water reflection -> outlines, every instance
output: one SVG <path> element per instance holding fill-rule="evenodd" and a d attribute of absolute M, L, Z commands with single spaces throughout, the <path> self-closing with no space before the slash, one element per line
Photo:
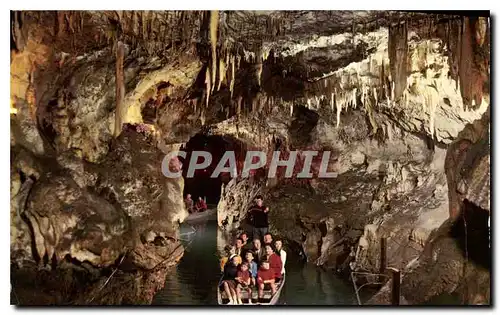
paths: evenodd
<path fill-rule="evenodd" d="M 167 276 L 165 286 L 162 290 L 158 292 L 153 301 L 154 305 L 203 305 L 216 304 L 216 288 L 219 278 L 218 258 L 216 248 L 216 220 L 201 223 L 192 226 L 197 232 L 191 235 L 186 234 L 193 230 L 189 226 L 183 225 L 180 233 L 184 235 L 184 242 L 186 247 L 184 255 L 177 267 Z"/>
<path fill-rule="evenodd" d="M 218 231 L 217 222 L 213 220 L 203 224 L 198 224 L 193 226 L 196 231 L 186 242 L 186 252 L 179 264 L 167 277 L 165 287 L 154 297 L 153 304 L 160 305 L 217 305 L 217 284 L 220 276 L 219 261 L 217 247 L 223 245 L 218 239 L 223 239 L 224 235 Z M 289 261 L 286 269 L 287 279 L 278 304 L 285 305 L 343 305 L 356 304 L 354 292 L 351 284 L 338 278 L 331 273 L 310 264 L 305 264 Z M 182 226 L 181 233 L 192 231 L 189 226 Z"/>
<path fill-rule="evenodd" d="M 340 279 L 332 273 L 310 264 L 291 263 L 287 264 L 286 275 L 286 282 L 280 299 L 279 304 L 292 305 L 351 305 L 356 304 L 354 290 L 348 282 Z"/>

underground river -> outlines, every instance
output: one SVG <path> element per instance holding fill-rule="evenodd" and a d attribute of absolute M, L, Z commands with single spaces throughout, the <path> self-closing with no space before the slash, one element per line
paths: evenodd
<path fill-rule="evenodd" d="M 186 248 L 184 256 L 172 272 L 167 276 L 164 288 L 157 293 L 153 301 L 153 305 L 217 305 L 217 295 L 216 288 L 220 277 L 219 260 L 217 249 L 217 220 L 211 220 L 205 223 L 193 224 L 196 233 L 186 237 L 185 244 Z M 354 291 L 350 283 L 311 264 L 304 264 L 299 262 L 289 261 L 286 266 L 287 279 L 278 304 L 285 305 L 351 305 L 356 304 Z M 190 225 L 184 223 L 181 227 L 181 233 L 188 233 L 193 230 Z"/>

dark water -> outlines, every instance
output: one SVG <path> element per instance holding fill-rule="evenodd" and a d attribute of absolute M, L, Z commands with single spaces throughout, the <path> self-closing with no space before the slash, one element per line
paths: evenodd
<path fill-rule="evenodd" d="M 166 279 L 165 287 L 157 293 L 153 300 L 154 305 L 217 305 L 217 294 L 216 289 L 220 276 L 219 260 L 216 249 L 217 243 L 217 223 L 215 219 L 201 224 L 194 224 L 193 227 L 196 231 L 185 244 L 185 252 L 183 257 L 174 272 L 169 273 Z M 189 225 L 182 225 L 180 233 L 192 231 Z"/>
<path fill-rule="evenodd" d="M 174 271 L 167 276 L 165 287 L 157 293 L 153 301 L 154 305 L 217 305 L 217 295 L 216 288 L 220 277 L 219 260 L 217 253 L 217 222 L 213 220 L 201 225 L 194 225 L 197 233 L 193 235 L 191 243 L 187 244 L 186 251 L 181 261 Z M 354 292 L 351 284 L 313 265 L 287 262 L 286 269 L 286 282 L 278 303 L 282 305 L 349 305 L 356 304 Z M 189 226 L 183 226 L 180 232 L 186 232 L 191 230 Z"/>
<path fill-rule="evenodd" d="M 280 297 L 279 304 L 290 305 L 355 305 L 357 304 L 353 287 L 350 283 L 340 279 L 330 272 L 324 270 L 311 264 L 286 263 L 286 283 Z"/>

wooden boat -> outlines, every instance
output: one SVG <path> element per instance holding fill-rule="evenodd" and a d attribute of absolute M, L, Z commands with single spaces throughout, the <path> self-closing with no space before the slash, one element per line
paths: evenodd
<path fill-rule="evenodd" d="M 215 208 L 211 208 L 213 209 L 207 209 L 206 211 L 193 213 L 188 216 L 184 221 L 186 223 L 190 223 L 198 221 L 200 221 L 208 219 L 217 214 L 217 209 Z"/>
<path fill-rule="evenodd" d="M 285 275 L 284 275 L 280 282 L 277 283 L 277 289 L 274 295 L 271 294 L 271 290 L 265 286 L 263 299 L 259 302 L 258 295 L 258 291 L 256 287 L 252 289 L 252 304 L 249 304 L 249 295 L 246 290 L 242 290 L 241 295 L 242 293 L 242 299 L 243 305 L 276 305 L 279 299 L 280 295 L 285 283 Z M 221 276 L 218 284 L 217 291 L 218 305 L 229 305 L 229 299 L 226 295 L 225 291 L 220 289 L 222 282 L 223 277 Z"/>

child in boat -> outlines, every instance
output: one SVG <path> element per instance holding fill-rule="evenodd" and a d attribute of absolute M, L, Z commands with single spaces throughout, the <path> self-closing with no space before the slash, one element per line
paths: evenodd
<path fill-rule="evenodd" d="M 261 266 L 258 271 L 257 275 L 258 293 L 259 299 L 260 301 L 263 297 L 264 293 L 264 287 L 266 284 L 270 286 L 271 290 L 271 294 L 273 295 L 276 293 L 275 274 L 270 268 L 270 263 L 266 260 L 265 260 L 261 262 Z"/>
<path fill-rule="evenodd" d="M 278 282 L 281 278 L 282 264 L 281 258 L 276 254 L 275 254 L 271 245 L 267 244 L 264 248 L 265 248 L 267 261 L 269 262 L 270 268 L 273 272 L 276 279 Z"/>
<path fill-rule="evenodd" d="M 243 304 L 242 301 L 241 289 L 246 289 L 248 293 L 249 298 L 249 302 L 247 303 L 251 304 L 251 302 L 252 290 L 250 286 L 251 282 L 251 276 L 249 271 L 249 267 L 247 262 L 243 262 L 240 266 L 240 270 L 238 271 L 236 279 L 235 279 L 237 283 L 236 289 L 237 299 L 238 297 L 237 303 L 239 304 Z"/>
<path fill-rule="evenodd" d="M 243 247 L 246 251 L 247 250 L 251 249 L 253 244 L 250 242 L 248 242 L 248 236 L 246 232 L 242 232 L 239 236 L 239 237 L 243 242 Z"/>
<path fill-rule="evenodd" d="M 236 279 L 238 272 L 238 261 L 235 259 L 236 255 L 232 255 L 229 259 L 228 263 L 224 267 L 224 272 L 222 281 L 220 289 L 225 291 L 227 296 L 229 299 L 229 304 L 238 304 L 238 297 L 236 293 Z"/>
<path fill-rule="evenodd" d="M 251 276 L 251 282 L 254 287 L 256 283 L 255 281 L 256 281 L 258 267 L 256 262 L 252 260 L 254 259 L 253 252 L 251 251 L 247 251 L 245 258 L 247 260 L 245 260 L 249 267 L 249 271 Z"/>
<path fill-rule="evenodd" d="M 286 257 L 287 253 L 283 250 L 282 245 L 282 241 L 278 239 L 278 240 L 275 241 L 275 247 L 277 255 L 281 258 L 282 264 L 282 268 L 281 273 L 282 277 L 285 273 L 285 266 L 287 255 Z"/>

